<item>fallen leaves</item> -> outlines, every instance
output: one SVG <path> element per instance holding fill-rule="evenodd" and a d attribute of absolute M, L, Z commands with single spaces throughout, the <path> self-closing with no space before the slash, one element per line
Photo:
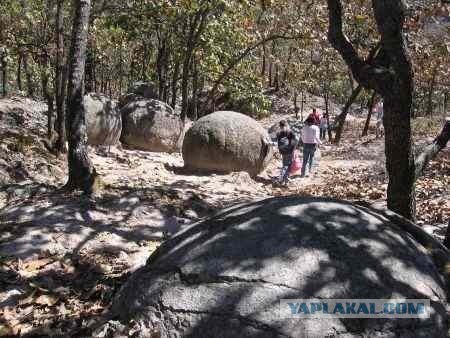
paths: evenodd
<path fill-rule="evenodd" d="M 99 317 L 110 303 L 115 292 L 125 280 L 123 273 L 118 277 L 110 277 L 101 273 L 85 262 L 80 262 L 79 257 L 63 256 L 65 257 L 53 256 L 49 257 L 40 257 L 31 261 L 23 262 L 18 259 L 4 259 L 0 261 L 2 275 L 9 276 L 7 285 L 11 284 L 6 292 L 0 291 L 0 301 L 5 304 L 0 310 L 0 316 L 2 320 L 0 324 L 0 337 L 5 336 L 29 334 L 47 336 L 58 334 L 62 336 L 70 336 L 72 332 L 76 332 L 90 323 L 95 322 L 94 318 Z"/>

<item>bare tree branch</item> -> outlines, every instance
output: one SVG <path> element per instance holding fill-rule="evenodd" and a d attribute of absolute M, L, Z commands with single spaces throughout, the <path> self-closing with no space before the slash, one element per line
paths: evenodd
<path fill-rule="evenodd" d="M 435 139 L 432 143 L 426 146 L 422 151 L 416 158 L 415 163 L 415 171 L 416 179 L 422 175 L 424 170 L 431 160 L 436 157 L 436 156 L 441 150 L 445 148 L 450 138 L 450 117 L 447 117 L 441 132 Z"/>
<path fill-rule="evenodd" d="M 391 75 L 388 68 L 383 67 L 383 60 L 379 57 L 374 59 L 374 55 L 369 55 L 367 61 L 360 57 L 352 44 L 343 32 L 342 14 L 342 5 L 340 0 L 328 0 L 329 25 L 328 34 L 328 39 L 331 44 L 340 54 L 352 72 L 353 75 L 357 82 L 366 88 L 375 90 L 381 92 L 386 89 L 385 83 L 392 81 L 386 81 L 386 77 L 391 77 Z M 384 83 L 383 87 L 381 83 Z"/>

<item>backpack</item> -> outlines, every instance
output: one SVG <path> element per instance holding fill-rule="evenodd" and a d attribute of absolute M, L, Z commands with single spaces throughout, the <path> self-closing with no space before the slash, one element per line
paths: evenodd
<path fill-rule="evenodd" d="M 286 154 L 292 151 L 290 136 L 290 134 L 288 133 L 281 133 L 283 134 L 279 135 L 277 145 L 278 143 L 278 148 L 281 154 Z"/>

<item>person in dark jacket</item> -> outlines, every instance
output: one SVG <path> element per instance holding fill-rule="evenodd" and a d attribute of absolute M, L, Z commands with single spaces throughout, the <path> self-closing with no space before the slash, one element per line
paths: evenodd
<path fill-rule="evenodd" d="M 296 139 L 294 133 L 290 129 L 286 121 L 282 120 L 279 124 L 281 130 L 277 134 L 277 143 L 279 151 L 282 156 L 282 166 L 279 179 L 280 184 L 287 185 L 289 178 L 289 170 L 293 160 L 293 156 L 296 145 Z"/>

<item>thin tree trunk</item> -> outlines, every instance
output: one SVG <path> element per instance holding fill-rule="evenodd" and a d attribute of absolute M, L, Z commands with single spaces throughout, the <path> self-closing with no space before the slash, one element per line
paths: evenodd
<path fill-rule="evenodd" d="M 156 73 L 158 77 L 158 96 L 159 100 L 163 101 L 164 99 L 165 81 L 166 83 L 165 67 L 167 63 L 167 44 L 166 40 L 167 38 L 167 34 L 164 34 L 159 40 L 159 45 L 156 64 Z"/>
<path fill-rule="evenodd" d="M 279 63 L 275 64 L 275 74 L 274 81 L 275 91 L 278 92 L 279 90 L 279 64 L 277 64 Z"/>
<path fill-rule="evenodd" d="M 63 12 L 64 0 L 58 0 L 57 4 L 56 23 L 56 41 L 57 45 L 56 56 L 55 91 L 56 111 L 56 125 L 57 139 L 55 143 L 55 149 L 58 154 L 67 152 L 66 143 L 65 113 L 64 105 L 66 86 L 67 72 L 64 65 L 64 14 Z"/>
<path fill-rule="evenodd" d="M 301 106 L 300 111 L 301 117 L 301 121 L 303 121 L 304 104 L 305 100 L 304 96 L 304 92 L 302 88 L 301 93 Z"/>
<path fill-rule="evenodd" d="M 182 105 L 181 116 L 183 120 L 186 118 L 188 107 L 188 94 L 189 76 L 190 60 L 193 48 L 191 47 L 192 48 L 188 48 L 183 65 L 182 78 L 181 90 L 182 92 Z"/>
<path fill-rule="evenodd" d="M 68 137 L 69 149 L 68 155 L 69 173 L 69 178 L 66 187 L 71 190 L 75 189 L 79 189 L 88 194 L 92 193 L 97 174 L 87 152 L 87 138 L 85 116 L 83 101 L 84 90 L 83 86 L 87 39 L 91 4 L 90 0 L 77 0 L 75 3 L 75 12 L 72 33 L 72 39 L 70 57 L 68 93 L 67 114 Z"/>
<path fill-rule="evenodd" d="M 362 132 L 362 137 L 367 136 L 373 112 L 376 96 L 376 92 L 374 91 L 368 103 L 368 113 L 367 118 L 365 123 L 364 128 Z"/>
<path fill-rule="evenodd" d="M 54 96 L 49 87 L 49 61 L 48 56 L 44 56 L 44 59 L 41 66 L 44 68 L 41 73 L 41 78 L 43 95 L 47 103 L 47 137 L 51 145 L 53 138 L 53 133 L 54 127 L 53 123 L 54 109 Z"/>
<path fill-rule="evenodd" d="M 85 79 L 84 81 L 85 85 L 85 89 L 88 93 L 93 91 L 94 89 L 93 81 L 94 77 L 93 72 L 95 60 L 93 57 L 92 48 L 88 48 L 87 51 L 86 56 L 85 75 Z"/>
<path fill-rule="evenodd" d="M 188 89 L 191 64 L 194 52 L 200 37 L 203 32 L 205 28 L 208 11 L 203 11 L 197 13 L 194 18 L 190 25 L 186 46 L 186 52 L 183 64 L 182 79 L 182 102 L 181 119 L 185 120 L 188 108 Z"/>
<path fill-rule="evenodd" d="M 29 68 L 28 59 L 28 55 L 25 53 L 23 57 L 23 65 L 26 77 L 27 82 L 28 96 L 30 97 L 34 97 L 35 93 L 34 83 L 32 78 L 32 74 Z"/>
<path fill-rule="evenodd" d="M 93 54 L 92 59 L 93 59 L 92 70 L 92 80 L 93 92 L 97 92 L 97 63 L 95 50 L 93 50 Z M 122 57 L 120 61 L 122 64 Z"/>
<path fill-rule="evenodd" d="M 265 42 L 262 46 L 262 59 L 261 72 L 261 76 L 263 77 L 263 81 L 266 73 L 266 45 Z"/>
<path fill-rule="evenodd" d="M 8 92 L 7 85 L 8 81 L 7 80 L 7 52 L 5 48 L 3 52 L 0 56 L 1 56 L 2 77 L 2 93 L 3 97 L 6 97 Z"/>
<path fill-rule="evenodd" d="M 294 95 L 293 104 L 294 102 L 294 110 L 296 115 L 296 119 L 298 119 L 299 118 L 298 113 L 299 113 L 298 100 L 298 94 L 297 90 L 295 90 Z"/>
<path fill-rule="evenodd" d="M 18 56 L 17 71 L 17 83 L 18 89 L 21 93 L 22 89 L 22 54 L 20 51 Z"/>
<path fill-rule="evenodd" d="M 172 92 L 171 97 L 171 106 L 174 110 L 176 106 L 177 96 L 177 89 L 178 79 L 180 67 L 180 63 L 178 59 L 177 59 L 175 63 L 174 70 L 172 76 L 172 81 L 171 88 Z"/>
<path fill-rule="evenodd" d="M 336 125 L 335 137 L 333 141 L 333 143 L 338 144 L 340 142 L 347 114 L 350 107 L 356 99 L 360 93 L 363 87 L 359 84 L 353 91 L 351 95 L 343 108 L 342 113 L 337 116 L 335 121 Z"/>
<path fill-rule="evenodd" d="M 329 93 L 327 90 L 324 94 L 325 106 L 325 110 L 327 123 L 328 129 L 327 127 L 328 136 L 330 143 L 332 140 L 332 132 L 330 126 L 329 102 Z"/>
<path fill-rule="evenodd" d="M 192 99 L 192 117 L 195 122 L 198 118 L 198 70 L 196 62 L 196 60 L 194 60 L 193 65 L 193 75 L 192 90 L 193 94 Z"/>
<path fill-rule="evenodd" d="M 269 79 L 268 84 L 269 88 L 273 87 L 272 86 L 272 66 L 273 68 L 272 62 L 273 61 L 269 60 L 268 77 L 268 81 Z"/>

